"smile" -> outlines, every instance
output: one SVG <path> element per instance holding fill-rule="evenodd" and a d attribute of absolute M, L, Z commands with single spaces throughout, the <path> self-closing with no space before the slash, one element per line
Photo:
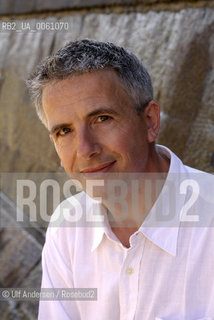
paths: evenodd
<path fill-rule="evenodd" d="M 106 172 L 110 170 L 113 166 L 116 161 L 110 161 L 112 162 L 105 163 L 95 167 L 89 168 L 84 169 L 79 172 L 83 173 L 91 173 L 102 172 Z"/>

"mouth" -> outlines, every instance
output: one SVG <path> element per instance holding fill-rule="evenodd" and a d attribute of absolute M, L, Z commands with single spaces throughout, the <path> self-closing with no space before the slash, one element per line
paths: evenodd
<path fill-rule="evenodd" d="M 80 171 L 82 173 L 97 173 L 106 172 L 110 171 L 116 161 L 110 161 L 112 162 L 107 162 L 95 167 L 92 167 L 86 168 Z"/>

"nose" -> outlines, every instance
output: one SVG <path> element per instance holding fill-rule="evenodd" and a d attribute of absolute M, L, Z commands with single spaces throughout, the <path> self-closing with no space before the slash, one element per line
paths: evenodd
<path fill-rule="evenodd" d="M 100 154 L 102 150 L 102 148 L 100 144 L 98 142 L 98 138 L 94 132 L 92 132 L 92 129 L 88 128 L 81 128 L 78 130 L 77 145 L 77 157 L 82 158 L 89 160 L 93 157 Z"/>

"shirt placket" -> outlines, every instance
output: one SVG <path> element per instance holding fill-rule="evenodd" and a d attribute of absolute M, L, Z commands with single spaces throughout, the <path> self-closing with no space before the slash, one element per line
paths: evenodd
<path fill-rule="evenodd" d="M 139 234 L 131 236 L 131 247 L 125 251 L 126 253 L 121 270 L 119 280 L 119 288 L 120 310 L 120 320 L 133 320 L 135 316 L 137 304 L 138 296 L 139 284 L 139 280 L 140 266 L 143 253 L 144 243 L 145 240 Z"/>

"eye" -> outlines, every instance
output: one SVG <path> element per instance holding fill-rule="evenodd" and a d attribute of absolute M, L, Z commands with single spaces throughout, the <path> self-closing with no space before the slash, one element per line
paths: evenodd
<path fill-rule="evenodd" d="M 109 120 L 111 117 L 107 115 L 102 115 L 98 117 L 96 121 L 97 122 L 103 122 Z"/>
<path fill-rule="evenodd" d="M 57 133 L 57 136 L 64 136 L 70 132 L 71 132 L 71 129 L 66 127 L 61 128 Z"/>

